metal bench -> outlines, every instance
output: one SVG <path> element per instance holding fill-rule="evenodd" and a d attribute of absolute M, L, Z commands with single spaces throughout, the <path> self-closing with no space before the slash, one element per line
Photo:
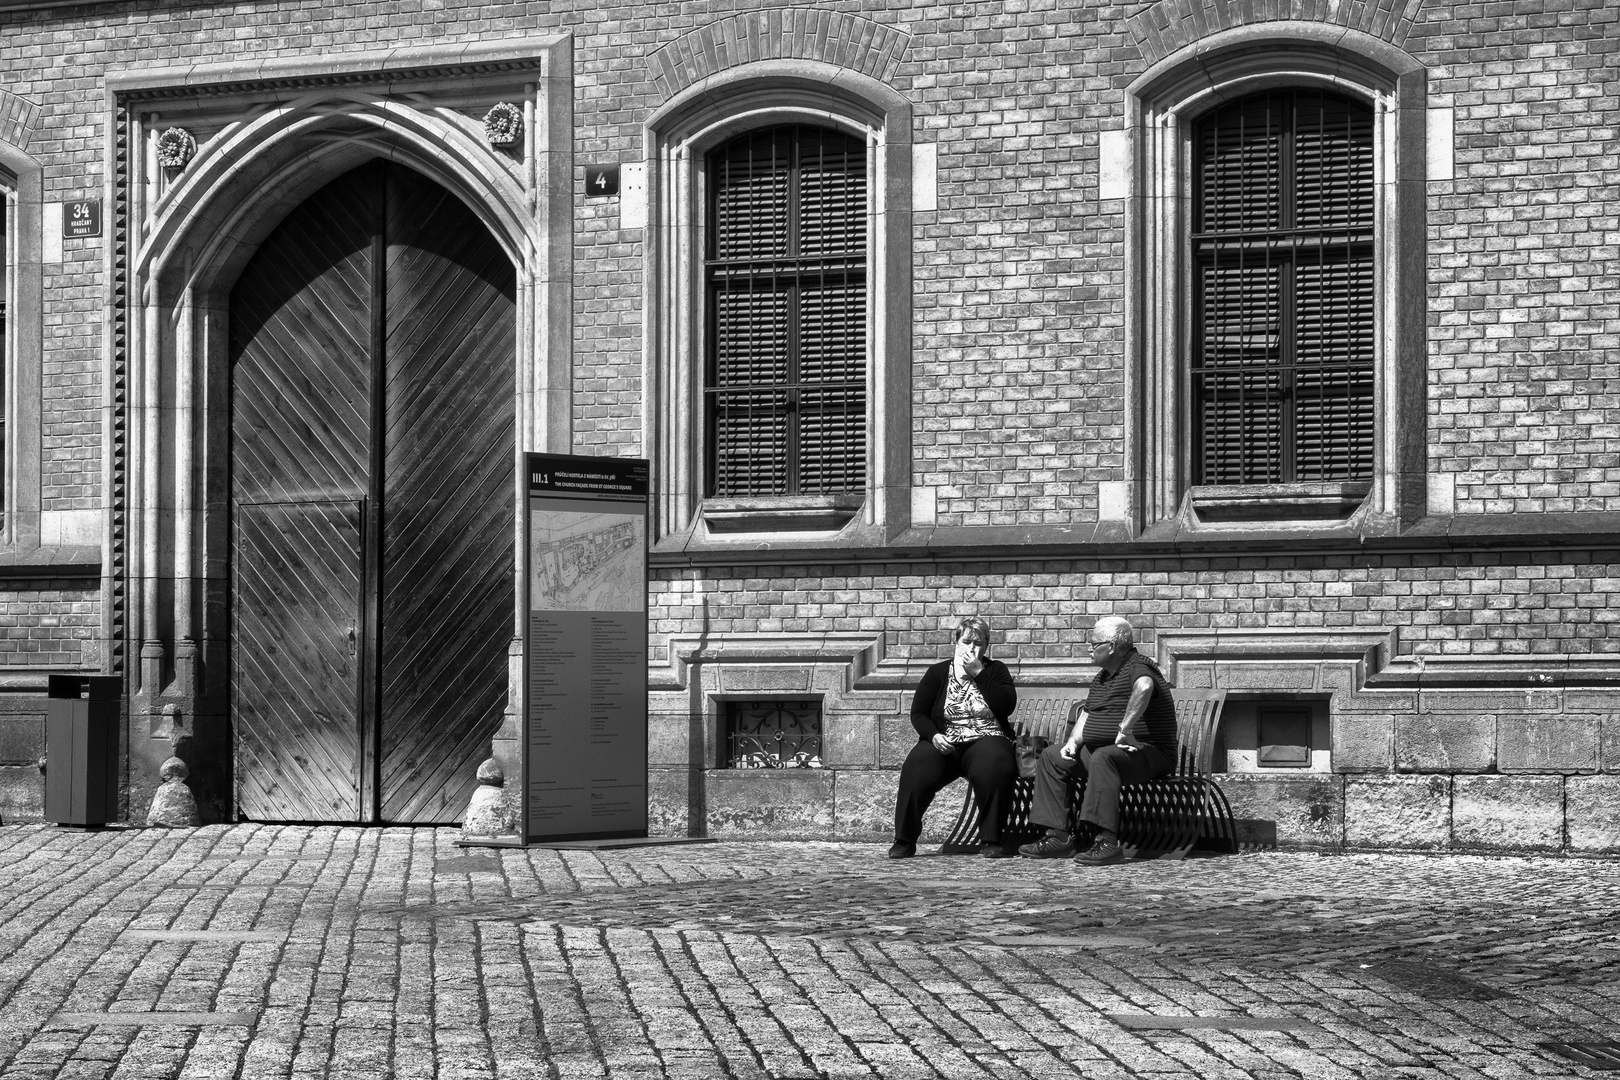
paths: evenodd
<path fill-rule="evenodd" d="M 1177 762 L 1175 772 L 1142 784 L 1127 785 L 1122 789 L 1120 842 L 1128 858 L 1153 857 L 1181 859 L 1203 839 L 1222 850 L 1236 851 L 1235 829 L 1229 804 L 1211 776 L 1215 735 L 1226 696 L 1225 690 L 1176 690 L 1174 695 L 1178 730 Z M 1056 746 L 1066 739 L 1083 706 L 1084 693 L 1070 688 L 1032 688 L 1019 690 L 1019 704 L 1012 721 L 1016 733 L 1040 735 Z M 1043 829 L 1029 823 L 1033 781 L 1021 778 L 1016 783 L 1003 841 L 1021 845 L 1037 838 Z M 967 789 L 956 821 L 941 849 L 946 854 L 975 850 L 980 842 L 972 791 Z M 1085 777 L 1073 779 L 1070 831 L 1084 791 Z"/>

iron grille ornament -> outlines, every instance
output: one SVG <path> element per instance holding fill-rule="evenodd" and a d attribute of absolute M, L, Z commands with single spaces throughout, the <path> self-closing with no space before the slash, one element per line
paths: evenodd
<path fill-rule="evenodd" d="M 734 701 L 727 704 L 727 733 L 728 767 L 738 769 L 822 768 L 820 701 Z"/>

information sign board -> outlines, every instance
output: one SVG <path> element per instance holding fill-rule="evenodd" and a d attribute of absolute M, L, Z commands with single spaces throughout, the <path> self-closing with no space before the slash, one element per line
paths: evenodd
<path fill-rule="evenodd" d="M 647 585 L 648 463 L 641 459 L 529 454 L 527 458 L 525 525 L 528 559 L 525 592 L 524 670 L 526 679 L 524 832 L 526 843 L 647 836 Z"/>

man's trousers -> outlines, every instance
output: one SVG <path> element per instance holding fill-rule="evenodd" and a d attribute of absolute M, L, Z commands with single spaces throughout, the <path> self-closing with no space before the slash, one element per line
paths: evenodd
<path fill-rule="evenodd" d="M 1173 757 L 1151 744 L 1134 751 L 1118 745 L 1109 745 L 1093 750 L 1083 746 L 1074 759 L 1063 758 L 1059 746 L 1048 747 L 1038 759 L 1029 819 L 1032 824 L 1061 832 L 1069 831 L 1070 777 L 1085 776 L 1088 780 L 1077 820 L 1091 823 L 1106 832 L 1118 834 L 1120 790 L 1124 784 L 1144 782 L 1173 771 Z"/>

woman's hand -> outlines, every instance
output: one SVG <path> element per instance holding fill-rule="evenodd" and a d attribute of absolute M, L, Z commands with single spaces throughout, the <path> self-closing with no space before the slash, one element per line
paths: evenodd
<path fill-rule="evenodd" d="M 984 670 L 985 664 L 982 644 L 974 640 L 965 637 L 957 642 L 953 658 L 954 673 L 958 679 L 974 679 Z"/>
<path fill-rule="evenodd" d="M 942 754 L 951 752 L 952 744 L 943 734 L 935 734 L 932 738 L 932 745 Z"/>

